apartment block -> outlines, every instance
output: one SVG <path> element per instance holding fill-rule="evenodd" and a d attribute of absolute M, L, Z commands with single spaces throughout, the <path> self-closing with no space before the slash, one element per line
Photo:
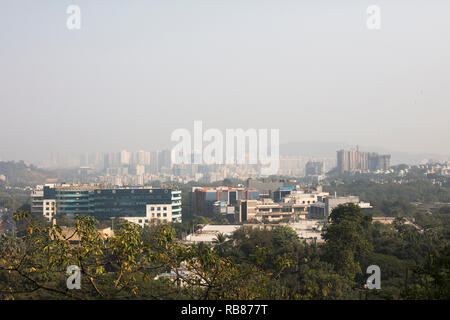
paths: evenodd
<path fill-rule="evenodd" d="M 360 152 L 358 148 L 354 150 L 341 150 L 337 151 L 337 168 L 339 173 L 350 172 L 358 172 L 381 171 L 385 171 L 390 169 L 390 163 L 391 155 L 379 155 L 378 153 L 370 152 Z"/>

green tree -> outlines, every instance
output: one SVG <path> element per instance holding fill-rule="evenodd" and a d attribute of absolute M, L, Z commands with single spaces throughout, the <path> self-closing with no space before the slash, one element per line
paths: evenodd
<path fill-rule="evenodd" d="M 372 245 L 368 242 L 367 234 L 371 224 L 371 216 L 363 214 L 362 210 L 358 205 L 349 203 L 337 206 L 332 212 L 330 216 L 330 222 L 324 230 L 323 237 L 325 241 L 324 250 L 324 260 L 334 265 L 335 272 L 351 280 L 355 280 L 355 277 L 362 275 L 362 269 L 360 263 L 365 255 L 370 253 L 373 249 Z"/>
<path fill-rule="evenodd" d="M 427 261 L 423 266 L 412 268 L 412 272 L 409 279 L 407 279 L 407 286 L 403 292 L 403 297 L 407 299 L 435 299 L 450 300 L 450 247 L 447 246 L 435 255 L 429 253 Z"/>

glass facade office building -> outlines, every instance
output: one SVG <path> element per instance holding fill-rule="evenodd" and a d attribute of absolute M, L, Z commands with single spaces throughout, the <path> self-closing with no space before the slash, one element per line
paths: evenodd
<path fill-rule="evenodd" d="M 77 215 L 87 215 L 92 216 L 99 220 L 122 217 L 146 217 L 146 206 L 149 204 L 168 204 L 172 205 L 172 216 L 174 221 L 181 221 L 181 191 L 173 189 L 140 188 L 105 188 L 89 186 L 62 186 L 50 187 L 46 186 L 44 189 L 44 199 L 52 199 L 56 200 L 56 209 L 57 215 L 66 215 L 70 217 Z"/>

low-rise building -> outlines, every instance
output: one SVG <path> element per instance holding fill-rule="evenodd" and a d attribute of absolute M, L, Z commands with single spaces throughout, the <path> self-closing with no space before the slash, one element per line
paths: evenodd
<path fill-rule="evenodd" d="M 69 244 L 73 245 L 77 245 L 80 243 L 81 239 L 80 235 L 76 230 L 74 227 L 60 226 L 60 232 L 56 234 L 56 237 L 61 240 L 65 240 L 69 241 Z M 102 229 L 97 229 L 98 233 L 99 231 L 100 236 L 103 240 L 107 240 L 106 239 L 114 236 L 114 232 L 110 227 Z M 57 224 L 55 219 L 52 220 L 53 226 Z"/>
<path fill-rule="evenodd" d="M 31 195 L 31 213 L 34 214 L 39 215 L 43 214 L 43 202 L 44 194 L 43 187 L 42 185 L 38 185 L 35 189 L 32 190 Z"/>
<path fill-rule="evenodd" d="M 213 243 L 219 234 L 222 234 L 229 238 L 233 233 L 235 231 L 241 227 L 241 225 L 207 225 L 202 228 L 193 234 L 186 236 L 185 241 L 191 243 L 197 243 L 201 242 L 208 243 Z"/>
<path fill-rule="evenodd" d="M 166 204 L 146 204 L 146 217 L 124 217 L 124 219 L 128 221 L 139 225 L 143 228 L 145 225 L 155 221 L 164 222 L 168 223 L 173 221 L 172 214 L 172 205 Z"/>
<path fill-rule="evenodd" d="M 41 214 L 50 220 L 56 216 L 64 216 L 73 217 L 77 215 L 86 215 L 91 216 L 99 220 L 105 220 L 113 218 L 122 218 L 142 225 L 146 222 L 139 223 L 140 219 L 142 221 L 153 219 L 163 220 L 169 222 L 181 222 L 181 209 L 182 205 L 181 194 L 181 190 L 169 188 L 135 187 L 105 188 L 99 185 L 79 185 L 65 184 L 63 185 L 46 185 L 37 189 L 32 191 L 32 212 Z M 163 211 L 161 208 L 167 208 Z"/>
<path fill-rule="evenodd" d="M 235 207 L 235 222 L 241 222 L 250 221 L 252 220 L 274 222 L 284 220 L 291 220 L 296 221 L 306 219 L 308 214 L 308 208 L 312 205 L 318 202 L 318 199 L 330 195 L 320 189 L 305 191 L 298 187 L 280 187 L 274 194 L 274 200 L 265 198 L 258 200 L 242 200 L 238 201 Z"/>
<path fill-rule="evenodd" d="M 360 201 L 359 196 L 354 196 L 338 197 L 335 195 L 334 197 L 326 196 L 322 196 L 318 197 L 318 201 L 310 206 L 308 212 L 308 218 L 313 219 L 327 219 L 331 213 L 333 209 L 337 207 L 338 205 L 343 204 L 351 203 L 358 204 L 362 208 L 364 212 L 369 212 L 372 208 L 371 204 Z"/>
<path fill-rule="evenodd" d="M 223 187 L 194 187 L 192 191 L 194 206 L 194 216 L 213 216 L 216 211 L 215 207 L 217 207 L 218 203 L 226 206 L 229 205 L 233 206 L 240 200 L 256 200 L 259 198 L 259 194 L 256 189 Z"/>
<path fill-rule="evenodd" d="M 324 242 L 321 235 L 322 233 L 323 221 L 319 220 L 302 220 L 298 222 L 294 222 L 275 224 L 266 224 L 256 223 L 237 225 L 207 225 L 196 232 L 185 237 L 184 241 L 188 243 L 200 243 L 213 244 L 219 234 L 223 234 L 230 239 L 235 231 L 241 228 L 250 228 L 262 230 L 271 230 L 283 226 L 292 228 L 297 234 L 300 240 L 307 242 L 314 242 L 319 243 Z"/>

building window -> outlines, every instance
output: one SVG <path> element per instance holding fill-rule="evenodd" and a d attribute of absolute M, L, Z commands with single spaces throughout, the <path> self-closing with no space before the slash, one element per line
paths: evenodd
<path fill-rule="evenodd" d="M 163 217 L 167 217 L 167 213 L 165 211 L 163 214 Z"/>
<path fill-rule="evenodd" d="M 167 207 L 163 207 L 163 210 L 167 210 Z"/>
<path fill-rule="evenodd" d="M 162 216 L 161 215 L 159 212 L 157 215 L 158 218 Z"/>
<path fill-rule="evenodd" d="M 160 211 L 161 209 L 161 207 L 157 207 L 157 210 Z"/>

